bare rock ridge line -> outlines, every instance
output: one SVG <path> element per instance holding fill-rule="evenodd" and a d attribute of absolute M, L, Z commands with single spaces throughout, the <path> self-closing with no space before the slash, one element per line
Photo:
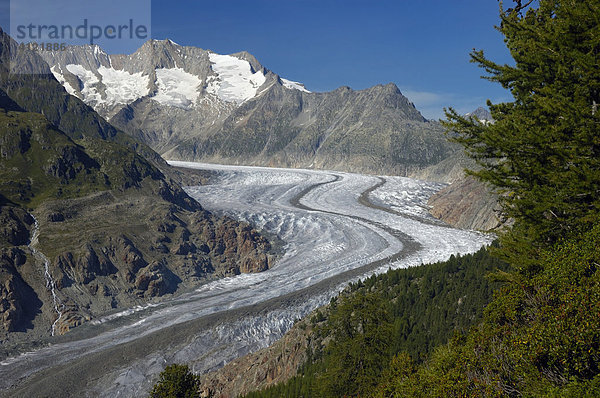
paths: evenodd
<path fill-rule="evenodd" d="M 79 98 L 92 107 L 112 124 L 148 145 L 168 159 L 219 163 L 326 169 L 382 174 L 387 173 L 406 175 L 441 161 L 457 151 L 457 147 L 447 142 L 439 123 L 426 120 L 394 84 L 378 85 L 359 91 L 344 87 L 328 92 L 310 92 L 301 84 L 284 79 L 263 66 L 247 52 L 223 55 L 191 46 L 181 46 L 169 40 L 150 40 L 134 53 L 127 55 L 109 55 L 97 46 L 70 46 L 64 51 L 42 53 L 50 71 L 69 93 Z"/>
<path fill-rule="evenodd" d="M 11 362 L 10 374 L 3 376 L 3 388 L 9 388 L 12 383 L 11 395 L 38 396 L 48 394 L 72 394 L 81 393 L 88 388 L 105 373 L 116 368 L 126 368 L 131 361 L 143 358 L 150 352 L 165 350 L 173 351 L 177 347 L 182 348 L 199 330 L 248 316 L 259 316 L 280 308 L 285 308 L 295 302 L 302 302 L 313 296 L 327 292 L 345 281 L 361 275 L 388 262 L 393 261 L 416 250 L 417 245 L 406 243 L 401 252 L 332 277 L 304 289 L 265 301 L 259 304 L 212 314 L 174 325 L 168 326 L 144 336 L 106 349 L 99 348 L 89 355 L 86 347 L 79 348 L 80 352 L 65 362 L 57 365 L 50 360 L 36 366 L 40 368 L 24 380 L 20 377 L 29 373 L 31 364 L 27 362 Z M 324 183 L 318 183 L 312 185 L 295 196 L 292 205 L 300 209 L 332 214 L 334 213 L 310 208 L 299 203 L 303 197 Z M 394 234 L 399 239 L 404 238 L 403 234 Z M 370 221 L 357 217 L 355 219 L 365 222 Z M 1 367 L 0 371 L 5 372 L 7 367 Z M 332 183 L 339 180 L 335 179 L 326 183 Z M 378 229 L 385 226 L 377 225 Z"/>

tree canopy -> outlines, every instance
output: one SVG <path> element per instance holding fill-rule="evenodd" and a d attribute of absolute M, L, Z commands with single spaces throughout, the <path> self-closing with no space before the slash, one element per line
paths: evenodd
<path fill-rule="evenodd" d="M 598 219 L 600 209 L 600 84 L 600 0 L 539 0 L 527 8 L 519 2 L 513 9 L 501 10 L 501 22 L 497 29 L 504 35 L 506 44 L 514 60 L 514 65 L 502 65 L 489 60 L 481 50 L 471 52 L 471 60 L 487 72 L 486 79 L 499 83 L 511 92 L 515 101 L 488 105 L 495 122 L 491 124 L 484 124 L 475 119 L 461 116 L 453 108 L 447 111 L 448 121 L 444 123 L 450 131 L 452 139 L 464 146 L 468 154 L 482 167 L 469 172 L 500 190 L 505 215 L 516 221 L 504 243 L 519 253 L 554 243 L 560 238 L 569 237 L 590 229 Z"/>

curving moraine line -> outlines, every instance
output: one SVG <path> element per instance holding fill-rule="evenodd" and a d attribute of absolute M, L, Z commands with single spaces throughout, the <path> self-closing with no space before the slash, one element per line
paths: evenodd
<path fill-rule="evenodd" d="M 373 192 L 387 183 L 384 177 L 376 177 L 381 181 L 366 190 L 362 192 L 358 199 L 358 203 L 366 207 L 387 212 L 387 213 L 403 217 L 420 222 L 421 223 L 435 226 L 445 228 L 452 228 L 451 226 L 440 220 L 433 218 L 429 219 L 420 217 L 413 214 L 406 213 L 394 210 L 394 209 L 374 203 L 370 200 L 369 195 Z"/>
<path fill-rule="evenodd" d="M 309 186 L 295 196 L 290 200 L 290 204 L 299 209 L 329 214 L 352 219 L 366 223 L 383 230 L 393 236 L 403 244 L 403 248 L 399 251 L 382 259 L 374 261 L 352 270 L 340 274 L 335 276 L 347 276 L 354 271 L 360 271 L 357 275 L 362 275 L 373 269 L 374 270 L 387 263 L 393 263 L 422 248 L 422 245 L 409 235 L 378 222 L 367 219 L 362 217 L 325 210 L 312 208 L 301 203 L 302 199 L 313 190 L 323 185 L 335 183 L 343 178 L 339 175 L 331 174 L 334 178 L 333 180 L 319 183 Z M 385 184 L 386 180 L 379 176 L 380 181 L 361 193 L 359 197 L 358 203 L 366 207 L 377 210 L 381 210 L 405 217 L 406 215 L 399 213 L 385 207 L 377 205 L 371 202 L 368 195 L 375 190 Z"/>

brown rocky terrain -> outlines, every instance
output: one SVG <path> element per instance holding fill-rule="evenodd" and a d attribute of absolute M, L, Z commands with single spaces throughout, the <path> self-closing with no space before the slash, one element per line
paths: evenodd
<path fill-rule="evenodd" d="M 217 217 L 203 210 L 191 211 L 175 208 L 169 202 L 157 203 L 153 197 L 121 198 L 105 192 L 90 197 L 47 203 L 37 209 L 41 234 L 37 248 L 51 260 L 51 273 L 68 312 L 61 324 L 62 331 L 108 311 L 133 305 L 195 286 L 215 278 L 251 272 L 259 272 L 268 269 L 273 263 L 270 243 L 249 226 L 230 219 Z"/>
<path fill-rule="evenodd" d="M 431 181 L 441 182 L 450 184 L 435 194 L 429 199 L 428 204 L 431 208 L 430 213 L 435 217 L 449 224 L 459 228 L 487 231 L 494 230 L 500 227 L 502 223 L 499 212 L 500 208 L 497 195 L 484 184 L 465 174 L 465 169 L 477 169 L 476 163 L 460 151 L 434 165 L 412 173 L 410 177 Z"/>
<path fill-rule="evenodd" d="M 299 367 L 306 362 L 308 347 L 318 344 L 311 339 L 316 323 L 311 321 L 317 310 L 299 321 L 280 339 L 270 346 L 232 361 L 220 369 L 201 376 L 200 397 L 231 398 L 242 396 L 288 380 L 297 374 Z"/>
<path fill-rule="evenodd" d="M 430 213 L 435 217 L 449 224 L 459 228 L 486 231 L 490 231 L 499 228 L 502 224 L 500 216 L 500 207 L 498 201 L 498 197 L 488 188 L 482 183 L 471 177 L 465 176 L 439 191 L 429 199 L 428 204 L 431 208 Z"/>

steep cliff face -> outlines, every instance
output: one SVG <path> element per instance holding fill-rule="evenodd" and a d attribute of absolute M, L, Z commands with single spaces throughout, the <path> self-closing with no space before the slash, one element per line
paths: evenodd
<path fill-rule="evenodd" d="M 426 120 L 394 84 L 380 85 L 356 92 L 346 86 L 330 92 L 312 93 L 301 84 L 284 79 L 264 67 L 251 55 L 245 52 L 223 56 L 200 48 L 178 45 L 169 40 L 150 40 L 132 55 L 108 55 L 96 46 L 69 47 L 66 51 L 43 53 L 52 72 L 69 93 L 81 99 L 111 121 L 114 125 L 147 144 L 169 159 L 280 166 L 327 168 L 403 175 L 436 163 L 453 153 L 457 149 L 445 140 L 440 124 Z"/>
<path fill-rule="evenodd" d="M 20 272 L 27 260 L 26 254 L 22 249 L 14 248 L 0 248 L 0 331 L 17 332 L 22 332 L 33 326 L 30 324 L 40 310 L 42 303 L 35 292 L 23 279 Z"/>
<path fill-rule="evenodd" d="M 487 186 L 471 177 L 463 177 L 433 195 L 427 203 L 431 208 L 430 212 L 433 216 L 442 220 L 449 224 L 459 228 L 489 231 L 499 228 L 502 224 L 500 216 L 500 207 L 498 203 L 498 197 Z"/>

